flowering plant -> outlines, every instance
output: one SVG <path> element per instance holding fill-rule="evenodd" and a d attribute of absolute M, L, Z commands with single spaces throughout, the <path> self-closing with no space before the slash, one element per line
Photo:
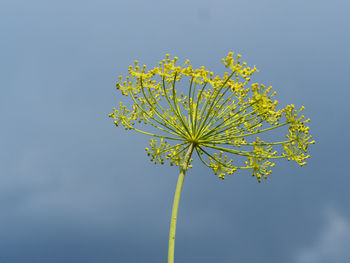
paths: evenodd
<path fill-rule="evenodd" d="M 116 126 L 122 125 L 127 130 L 133 130 L 153 137 L 150 142 L 150 146 L 146 150 L 152 162 L 164 164 L 164 160 L 169 160 L 170 164 L 179 166 L 180 172 L 174 198 L 169 237 L 168 263 L 174 263 L 174 252 L 176 221 L 180 196 L 185 173 L 191 165 L 191 158 L 194 152 L 203 164 L 211 169 L 219 178 L 224 179 L 226 175 L 237 173 L 241 170 L 251 170 L 251 174 L 260 182 L 268 177 L 276 159 L 284 158 L 295 161 L 302 167 L 306 162 L 308 145 L 313 142 L 309 133 L 309 128 L 305 124 L 310 121 L 300 114 L 304 107 L 297 110 L 294 105 L 288 105 L 284 108 L 277 109 L 277 101 L 273 99 L 277 92 L 271 92 L 272 88 L 256 83 L 249 84 L 251 77 L 258 70 L 240 62 L 240 55 L 234 57 L 232 51 L 222 61 L 228 70 L 222 77 L 218 76 L 202 67 L 194 70 L 187 59 L 182 66 L 176 65 L 177 57 L 170 59 L 168 54 L 156 67 L 147 71 L 145 65 L 141 68 L 136 60 L 134 66 L 130 66 L 128 71 L 129 75 L 124 79 L 120 76 L 117 88 L 122 94 L 131 98 L 132 105 L 129 109 L 120 102 L 118 107 L 108 116 L 113 118 Z M 283 126 L 288 127 L 286 139 L 275 142 L 264 141 L 256 135 L 263 135 Z M 142 123 L 152 125 L 159 133 L 141 130 L 136 123 Z M 237 165 L 232 158 L 235 154 L 242 163 Z M 188 86 L 182 87 L 187 80 Z"/>

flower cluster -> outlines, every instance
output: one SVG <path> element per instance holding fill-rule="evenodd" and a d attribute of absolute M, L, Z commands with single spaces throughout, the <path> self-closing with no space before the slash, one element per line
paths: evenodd
<path fill-rule="evenodd" d="M 125 129 L 133 130 L 159 139 L 151 139 L 150 147 L 145 149 L 153 162 L 163 164 L 165 159 L 169 160 L 171 165 L 181 166 L 187 150 L 192 146 L 201 161 L 222 179 L 228 174 L 232 174 L 239 170 L 250 169 L 259 182 L 270 174 L 275 159 L 284 158 L 295 161 L 302 166 L 310 155 L 306 155 L 309 143 L 314 143 L 309 134 L 309 128 L 305 124 L 310 121 L 300 114 L 304 107 L 299 110 L 295 109 L 294 105 L 289 105 L 281 109 L 277 109 L 278 102 L 273 99 L 277 92 L 271 92 L 272 88 L 256 83 L 250 84 L 252 76 L 258 70 L 240 62 L 240 55 L 234 57 L 232 51 L 222 61 L 229 71 L 220 77 L 202 67 L 195 70 L 187 59 L 183 65 L 177 65 L 178 57 L 170 59 L 168 54 L 157 66 L 150 70 L 146 70 L 146 66 L 139 67 L 137 60 L 128 70 L 129 75 L 124 80 L 121 76 L 116 86 L 124 95 L 130 97 L 132 104 L 129 110 L 121 103 L 109 116 L 113 118 L 116 126 L 122 125 Z M 257 137 L 284 126 L 289 128 L 286 138 L 278 142 L 266 142 Z M 142 123 L 153 126 L 159 133 L 138 129 L 137 123 Z M 231 155 L 236 155 L 244 159 L 241 165 L 235 165 Z"/>

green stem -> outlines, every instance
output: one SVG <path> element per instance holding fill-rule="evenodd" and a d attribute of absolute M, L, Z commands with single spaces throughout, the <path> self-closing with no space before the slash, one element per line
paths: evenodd
<path fill-rule="evenodd" d="M 169 235 L 168 259 L 168 263 L 174 263 L 174 258 L 175 240 L 176 226 L 178 210 L 182 187 L 186 171 L 187 171 L 190 159 L 194 149 L 194 145 L 190 144 L 182 164 L 180 167 L 180 173 L 178 179 L 173 203 L 171 219 Z"/>

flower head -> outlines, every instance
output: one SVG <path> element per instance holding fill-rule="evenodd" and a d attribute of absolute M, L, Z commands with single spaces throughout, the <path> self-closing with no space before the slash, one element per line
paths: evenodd
<path fill-rule="evenodd" d="M 252 76 L 258 70 L 240 62 L 240 55 L 234 57 L 232 51 L 222 61 L 229 71 L 220 77 L 202 67 L 195 70 L 187 59 L 182 66 L 177 65 L 177 56 L 172 59 L 167 55 L 157 66 L 150 70 L 146 70 L 146 66 L 139 67 L 137 60 L 128 70 L 129 75 L 124 80 L 121 76 L 116 86 L 121 91 L 122 95 L 130 97 L 132 104 L 130 110 L 120 103 L 119 109 L 108 115 L 113 118 L 116 126 L 123 125 L 126 129 L 136 131 L 153 137 L 149 146 L 146 150 L 152 162 L 163 164 L 165 159 L 169 160 L 171 165 L 181 165 L 187 149 L 192 145 L 200 160 L 220 178 L 224 179 L 226 175 L 235 173 L 239 170 L 250 169 L 259 182 L 271 173 L 270 168 L 274 166 L 274 160 L 284 158 L 295 161 L 300 165 L 304 165 L 309 157 L 306 153 L 309 144 L 314 142 L 309 134 L 309 128 L 305 124 L 310 121 L 300 114 L 304 107 L 297 111 L 294 105 L 288 105 L 284 108 L 277 109 L 278 102 L 273 99 L 277 92 L 271 92 L 272 88 L 258 83 L 250 83 Z M 286 138 L 276 142 L 264 141 L 256 136 L 268 136 L 271 131 L 285 126 L 289 128 Z M 146 131 L 137 127 L 140 122 L 153 126 L 158 132 Z M 233 156 L 238 156 L 234 161 Z"/>

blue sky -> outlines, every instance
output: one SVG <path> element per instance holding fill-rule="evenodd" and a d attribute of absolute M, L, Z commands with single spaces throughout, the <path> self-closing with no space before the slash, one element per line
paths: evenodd
<path fill-rule="evenodd" d="M 311 146 L 309 163 L 303 168 L 283 160 L 278 163 L 269 179 L 261 184 L 249 176 L 233 176 L 221 181 L 200 163 L 194 163 L 185 180 L 180 206 L 176 240 L 175 262 L 306 263 L 346 263 L 350 260 L 349 157 L 348 116 L 350 40 L 348 11 L 350 7 L 349 1 L 257 1 L 181 1 L 4 1 L 0 2 L 0 68 L 1 76 L 0 121 L 2 125 L 0 147 L 0 263 L 111 262 L 166 262 L 170 213 L 178 172 L 175 167 L 152 165 L 145 152 L 149 137 L 116 128 L 107 116 L 122 98 L 115 88 L 118 75 L 125 75 L 129 66 L 136 58 L 143 64 L 153 66 L 168 53 L 184 61 L 188 57 L 195 66 L 203 65 L 215 72 L 222 72 L 224 68 L 220 61 L 230 50 L 242 54 L 242 59 L 260 70 L 256 75 L 259 82 L 273 86 L 280 104 L 306 105 L 305 115 L 311 118 L 311 132 L 317 143 Z"/>

